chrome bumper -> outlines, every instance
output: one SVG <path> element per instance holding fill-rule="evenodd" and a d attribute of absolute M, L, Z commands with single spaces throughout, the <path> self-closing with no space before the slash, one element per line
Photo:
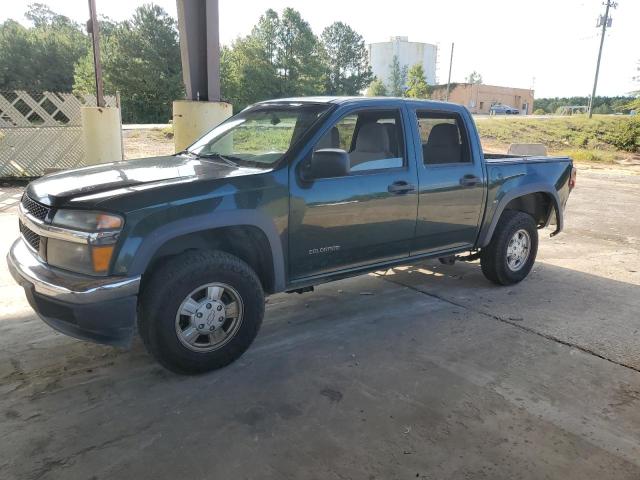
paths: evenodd
<path fill-rule="evenodd" d="M 21 238 L 14 242 L 7 256 L 7 260 L 10 272 L 16 281 L 21 285 L 30 289 L 31 285 L 37 294 L 62 302 L 81 305 L 113 300 L 138 294 L 141 277 L 115 277 L 95 278 L 71 273 L 56 269 L 42 263 L 27 246 Z"/>

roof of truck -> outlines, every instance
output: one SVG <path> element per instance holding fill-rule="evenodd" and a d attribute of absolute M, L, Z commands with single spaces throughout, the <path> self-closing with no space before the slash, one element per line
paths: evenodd
<path fill-rule="evenodd" d="M 311 96 L 307 97 L 296 97 L 282 98 L 263 101 L 256 104 L 273 103 L 327 103 L 344 105 L 345 104 L 357 104 L 361 103 L 370 105 L 377 103 L 385 103 L 396 102 L 403 103 L 420 104 L 430 108 L 441 108 L 446 106 L 447 110 L 454 110 L 463 109 L 466 107 L 456 104 L 433 100 L 409 98 L 403 97 L 377 97 L 355 96 Z"/>

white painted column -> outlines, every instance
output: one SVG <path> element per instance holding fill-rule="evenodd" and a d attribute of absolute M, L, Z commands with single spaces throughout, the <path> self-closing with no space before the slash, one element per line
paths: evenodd
<path fill-rule="evenodd" d="M 81 107 L 81 119 L 85 152 L 85 161 L 87 165 L 92 165 L 123 160 L 121 119 L 119 108 L 113 107 Z"/>
<path fill-rule="evenodd" d="M 174 142 L 176 153 L 183 150 L 216 126 L 221 123 L 232 115 L 232 105 L 224 102 L 192 101 L 190 100 L 178 100 L 173 102 L 173 116 Z"/>

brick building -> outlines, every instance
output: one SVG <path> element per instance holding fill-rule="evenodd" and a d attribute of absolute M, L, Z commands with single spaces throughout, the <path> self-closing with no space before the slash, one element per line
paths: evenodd
<path fill-rule="evenodd" d="M 452 83 L 449 95 L 449 101 L 466 106 L 472 113 L 489 114 L 491 106 L 495 104 L 504 104 L 519 109 L 522 114 L 531 114 L 533 110 L 534 91 L 529 89 L 514 88 L 480 84 L 458 83 Z M 437 100 L 445 100 L 446 96 L 446 85 L 436 85 L 430 98 Z"/>

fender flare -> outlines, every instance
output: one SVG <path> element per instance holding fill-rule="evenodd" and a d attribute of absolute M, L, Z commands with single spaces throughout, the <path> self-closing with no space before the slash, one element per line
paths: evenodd
<path fill-rule="evenodd" d="M 550 235 L 554 236 L 562 230 L 563 226 L 563 213 L 560 207 L 560 200 L 557 191 L 551 185 L 544 183 L 535 183 L 517 187 L 505 193 L 496 206 L 490 223 L 485 225 L 480 232 L 477 244 L 477 248 L 482 248 L 489 244 L 498 222 L 506 206 L 514 199 L 533 193 L 543 193 L 549 195 L 553 201 L 551 206 L 555 211 L 557 222 L 557 229 Z M 552 212 L 549 212 L 545 226 L 549 224 Z"/>
<path fill-rule="evenodd" d="M 146 236 L 136 251 L 128 270 L 130 275 L 143 274 L 157 251 L 167 242 L 175 238 L 185 235 L 223 227 L 240 226 L 250 226 L 258 228 L 265 236 L 269 244 L 272 256 L 274 279 L 274 291 L 283 291 L 286 285 L 285 270 L 285 265 L 281 238 L 271 218 L 256 210 L 240 209 L 226 212 L 214 212 L 210 214 L 196 216 L 174 221 L 163 225 Z"/>

